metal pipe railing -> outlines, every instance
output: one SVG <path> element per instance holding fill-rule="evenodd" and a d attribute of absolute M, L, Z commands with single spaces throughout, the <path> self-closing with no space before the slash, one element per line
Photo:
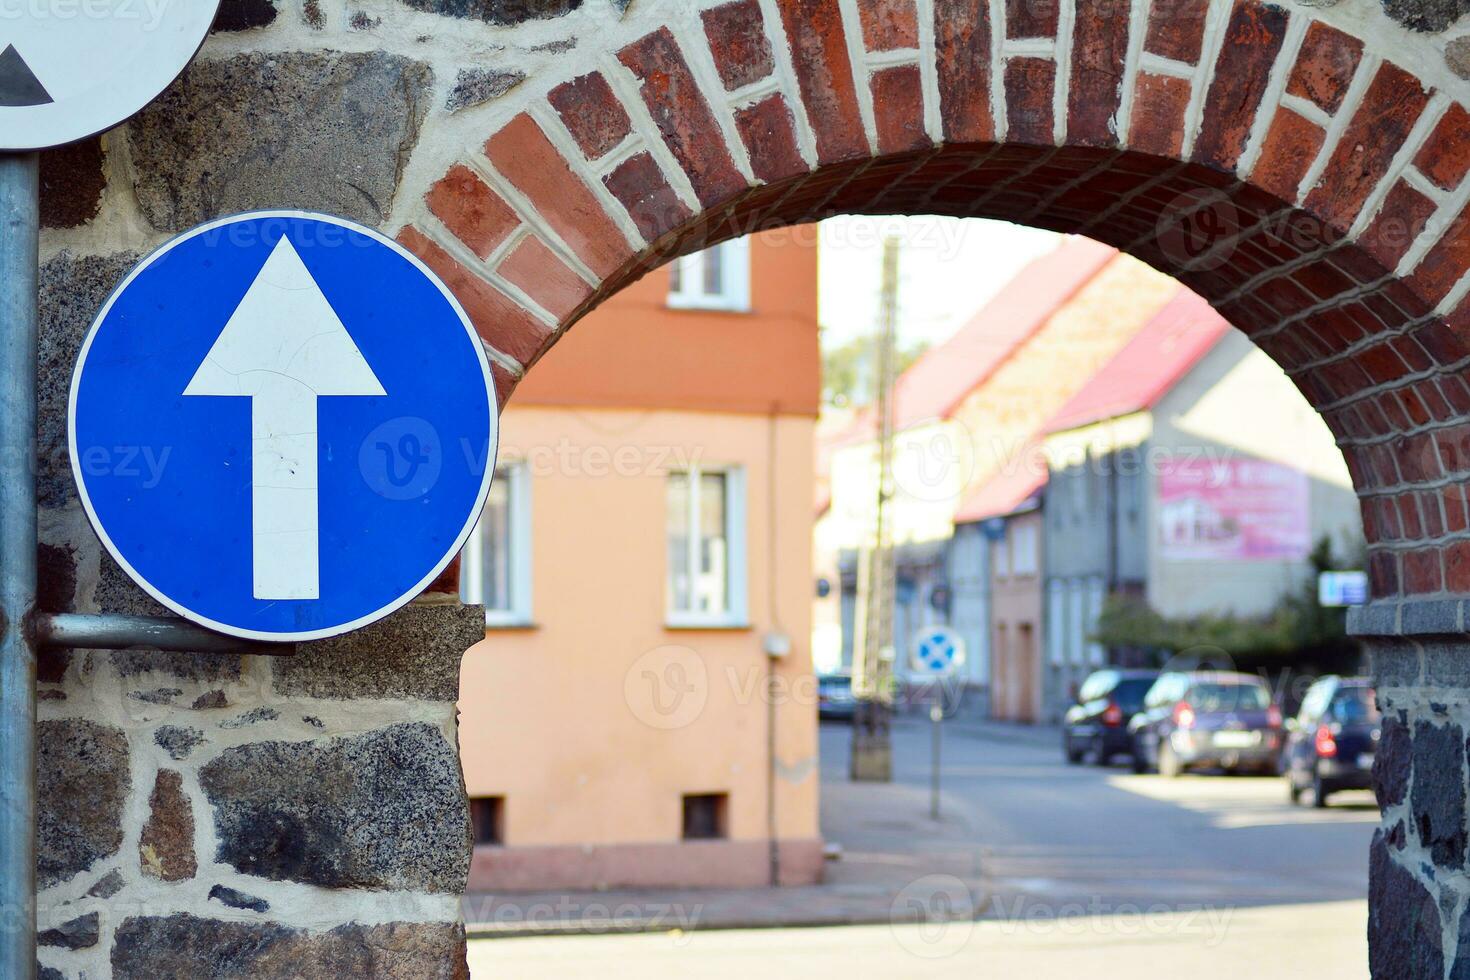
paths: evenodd
<path fill-rule="evenodd" d="M 290 656 L 295 652 L 295 645 L 252 641 L 225 635 L 181 619 L 110 614 L 102 615 L 36 613 L 33 617 L 32 633 L 37 646 L 47 648 L 101 649 L 111 650 L 152 649 L 171 652 L 230 655 Z"/>

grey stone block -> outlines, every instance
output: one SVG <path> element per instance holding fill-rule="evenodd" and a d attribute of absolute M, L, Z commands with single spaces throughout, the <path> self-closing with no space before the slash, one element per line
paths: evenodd
<path fill-rule="evenodd" d="M 1417 721 L 1413 730 L 1410 806 L 1421 843 L 1428 848 L 1435 863 L 1441 867 L 1458 869 L 1464 860 L 1466 845 L 1465 739 L 1461 727 L 1455 724 L 1437 725 L 1424 721 Z"/>
<path fill-rule="evenodd" d="M 1364 642 L 1371 661 L 1373 675 L 1379 687 L 1406 687 L 1420 683 L 1422 671 L 1422 655 L 1420 645 L 1409 641 L 1373 638 Z"/>
<path fill-rule="evenodd" d="M 215 33 L 237 32 L 267 26 L 276 20 L 278 13 L 274 0 L 223 0 L 212 29 Z"/>
<path fill-rule="evenodd" d="M 1381 831 L 1376 831 L 1370 850 L 1369 913 L 1369 947 L 1370 971 L 1373 977 L 1436 980 L 1444 976 L 1440 915 L 1433 897 L 1417 879 L 1394 861 Z"/>
<path fill-rule="evenodd" d="M 470 851 L 468 806 L 456 753 L 438 730 L 426 724 L 404 724 L 362 735 L 321 742 L 262 742 L 229 749 L 201 769 L 200 782 L 213 809 L 219 845 L 216 859 L 246 874 L 331 888 L 395 889 L 459 894 L 467 885 Z"/>
<path fill-rule="evenodd" d="M 1382 0 L 1384 9 L 1388 16 L 1411 30 L 1427 33 L 1436 33 L 1444 30 L 1461 17 L 1470 12 L 1470 0 Z"/>
<path fill-rule="evenodd" d="M 1374 760 L 1373 773 L 1374 786 L 1379 806 L 1383 808 L 1402 803 L 1407 793 L 1413 757 L 1412 741 L 1409 728 L 1391 715 L 1387 715 L 1382 720 L 1380 743 Z"/>
<path fill-rule="evenodd" d="M 38 724 L 38 812 L 37 816 L 38 846 L 37 868 L 39 888 L 54 886 L 91 867 L 95 862 L 118 852 L 122 843 L 123 807 L 131 785 L 127 740 L 122 730 L 79 719 L 45 721 Z"/>
<path fill-rule="evenodd" d="M 1459 600 L 1439 600 L 1413 601 L 1403 604 L 1400 627 L 1403 634 L 1412 636 L 1451 635 L 1459 633 Z"/>
<path fill-rule="evenodd" d="M 228 907 L 260 913 L 266 913 L 269 909 L 269 903 L 263 900 L 222 885 L 216 885 L 211 888 L 208 896 L 210 900 L 218 901 Z"/>
<path fill-rule="evenodd" d="M 460 664 L 466 650 L 485 638 L 485 619 L 481 607 L 447 604 L 439 605 L 409 605 L 379 623 L 347 635 L 300 645 L 295 656 L 272 660 L 276 691 L 282 695 L 330 699 L 412 699 L 453 702 L 458 700 Z"/>
<path fill-rule="evenodd" d="M 93 912 L 69 921 L 57 927 L 40 931 L 37 936 L 37 945 L 75 950 L 90 948 L 96 946 L 100 938 L 99 913 Z"/>
<path fill-rule="evenodd" d="M 118 927 L 111 957 L 114 980 L 155 980 L 162 977 L 248 977 L 254 980 L 341 980 L 345 978 L 391 977 L 395 980 L 465 980 L 468 976 L 464 927 L 455 923 L 396 923 L 372 926 L 354 924 L 315 934 L 275 924 L 227 922 L 180 914 L 167 917 L 129 918 Z"/>
<path fill-rule="evenodd" d="M 38 395 L 38 495 L 41 508 L 58 508 L 76 499 L 68 452 L 67 422 L 71 378 L 82 340 L 103 303 L 136 262 L 137 256 L 129 253 L 110 256 L 78 257 L 65 251 L 42 265 L 40 279 Z"/>
<path fill-rule="evenodd" d="M 167 725 L 159 728 L 154 734 L 155 743 L 166 751 L 173 760 L 180 761 L 187 758 L 197 746 L 204 742 L 204 733 L 200 729 L 191 727 Z"/>
<path fill-rule="evenodd" d="M 129 125 L 137 196 L 148 221 L 159 230 L 180 232 L 207 220 L 235 212 L 287 206 L 333 213 L 374 226 L 385 218 L 426 113 L 433 72 L 424 64 L 381 52 L 341 54 L 326 53 L 242 54 L 225 60 L 198 60 L 178 82 Z"/>
<path fill-rule="evenodd" d="M 401 0 L 405 5 L 417 10 L 464 19 L 478 20 L 497 25 L 511 26 L 533 20 L 544 20 L 563 16 L 580 8 L 584 0 Z"/>
<path fill-rule="evenodd" d="M 455 84 L 446 101 L 446 108 L 452 112 L 484 104 L 506 94 L 525 80 L 527 76 L 521 72 L 479 68 L 460 70 Z"/>

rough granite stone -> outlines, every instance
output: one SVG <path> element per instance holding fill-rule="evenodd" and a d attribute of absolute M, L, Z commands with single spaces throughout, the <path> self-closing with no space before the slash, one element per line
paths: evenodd
<path fill-rule="evenodd" d="M 110 898 L 119 892 L 125 885 L 125 880 L 119 870 L 114 869 L 92 886 L 85 895 L 89 897 L 95 897 L 105 899 Z"/>
<path fill-rule="evenodd" d="M 1410 792 L 1410 806 L 1421 843 L 1428 848 L 1435 863 L 1443 868 L 1458 868 L 1464 861 L 1466 845 L 1464 765 L 1466 749 L 1463 731 L 1457 724 L 1439 725 L 1420 720 L 1414 726 L 1412 743 L 1412 772 Z"/>
<path fill-rule="evenodd" d="M 527 76 L 522 72 L 480 68 L 460 70 L 456 82 L 446 101 L 446 108 L 453 112 L 487 103 L 506 94 L 525 80 Z"/>
<path fill-rule="evenodd" d="M 1384 9 L 1388 16 L 1411 30 L 1427 33 L 1436 33 L 1444 30 L 1461 17 L 1470 12 L 1470 0 L 1382 0 Z"/>
<path fill-rule="evenodd" d="M 131 785 L 127 738 L 120 729 L 80 719 L 42 721 L 37 725 L 38 841 L 37 873 L 39 887 L 44 889 L 60 883 L 89 868 L 97 861 L 117 853 L 122 845 L 123 808 Z"/>
<path fill-rule="evenodd" d="M 268 707 L 257 707 L 235 718 L 221 723 L 219 728 L 226 729 L 238 729 L 248 727 L 262 722 L 278 720 L 280 716 L 276 709 Z"/>
<path fill-rule="evenodd" d="M 65 251 L 45 263 L 40 270 L 40 293 L 39 356 L 38 495 L 41 508 L 59 508 L 76 499 L 67 446 L 67 420 L 71 377 L 84 335 L 106 298 L 139 258 L 134 254 L 79 257 Z"/>
<path fill-rule="evenodd" d="M 1418 880 L 1394 860 L 1381 831 L 1376 831 L 1370 848 L 1369 919 L 1368 927 L 1370 972 L 1376 978 L 1442 978 L 1444 974 L 1440 915 L 1433 897 Z"/>
<path fill-rule="evenodd" d="M 266 901 L 222 885 L 216 885 L 211 888 L 208 897 L 212 900 L 218 901 L 227 906 L 233 908 L 264 913 L 268 911 L 270 906 Z"/>
<path fill-rule="evenodd" d="M 283 206 L 334 213 L 372 225 L 384 220 L 427 111 L 432 72 L 425 64 L 382 52 L 245 54 L 222 60 L 198 59 L 182 78 L 130 124 L 137 196 L 148 221 L 158 230 L 176 232 L 231 212 Z"/>
<path fill-rule="evenodd" d="M 40 931 L 37 936 L 37 945 L 75 950 L 90 948 L 96 946 L 100 938 L 99 913 L 93 912 L 69 921 L 57 927 Z"/>
<path fill-rule="evenodd" d="M 38 964 L 37 967 L 37 976 L 38 980 L 67 980 L 64 974 L 54 968 Z"/>
<path fill-rule="evenodd" d="M 158 879 L 171 882 L 189 880 L 198 871 L 194 847 L 194 820 L 190 803 L 182 788 L 182 779 L 177 771 L 159 770 L 150 799 L 150 816 L 142 831 L 139 846 L 140 863 L 144 873 Z"/>
<path fill-rule="evenodd" d="M 458 893 L 466 889 L 471 846 L 468 807 L 459 765 L 453 747 L 430 724 L 404 724 L 358 736 L 307 742 L 264 741 L 229 749 L 200 769 L 200 782 L 213 811 L 219 843 L 216 859 L 246 874 L 279 881 L 292 881 L 332 888 L 368 888 Z"/>
<path fill-rule="evenodd" d="M 1450 41 L 1446 47 L 1445 54 L 1446 61 L 1451 70 L 1461 78 L 1470 79 L 1470 36 L 1463 36 Z"/>
<path fill-rule="evenodd" d="M 267 26 L 276 20 L 278 13 L 274 0 L 223 0 L 212 28 L 212 32 L 237 32 Z"/>
<path fill-rule="evenodd" d="M 171 653 L 145 650 L 114 651 L 108 654 L 113 666 L 123 678 L 131 679 L 154 673 L 205 683 L 214 683 L 240 680 L 244 661 L 242 657 L 213 654 Z M 94 593 L 95 611 L 132 615 L 173 616 L 171 612 L 160 605 L 129 579 L 109 554 L 104 552 L 101 557 L 98 581 Z"/>
<path fill-rule="evenodd" d="M 193 727 L 165 725 L 154 732 L 154 742 L 166 751 L 173 760 L 180 761 L 188 757 L 197 746 L 204 742 L 204 731 Z"/>
<path fill-rule="evenodd" d="M 345 925 L 324 933 L 311 933 L 271 923 L 226 922 L 181 914 L 167 917 L 129 918 L 118 927 L 111 957 L 114 980 L 157 980 L 162 977 L 189 977 L 250 978 L 254 980 L 312 980 L 316 978 L 392 978 L 396 980 L 468 980 L 464 926 L 456 923 L 395 923 L 375 926 Z"/>
<path fill-rule="evenodd" d="M 284 695 L 328 699 L 385 698 L 453 702 L 458 700 L 460 663 L 466 650 L 485 638 L 484 615 L 481 607 L 446 604 L 438 605 L 409 605 L 377 624 L 344 636 L 298 645 L 296 656 L 271 660 L 277 693 Z"/>
<path fill-rule="evenodd" d="M 1373 765 L 1373 778 L 1375 791 L 1380 809 L 1403 803 L 1407 793 L 1413 749 L 1409 728 L 1389 714 L 1382 719 L 1380 742 Z"/>
<path fill-rule="evenodd" d="M 105 157 L 100 136 L 44 152 L 41 157 L 41 198 L 43 227 L 57 229 L 81 227 L 94 219 L 99 212 L 106 181 L 104 169 Z"/>
<path fill-rule="evenodd" d="M 400 0 L 406 5 L 416 10 L 464 19 L 478 20 L 497 25 L 510 26 L 533 20 L 544 20 L 563 16 L 580 8 L 584 0 Z"/>

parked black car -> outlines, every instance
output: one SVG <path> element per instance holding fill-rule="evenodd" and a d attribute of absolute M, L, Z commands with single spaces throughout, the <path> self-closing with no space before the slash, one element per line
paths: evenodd
<path fill-rule="evenodd" d="M 1134 770 L 1141 773 L 1155 769 L 1164 777 L 1176 777 L 1189 768 L 1222 768 L 1231 773 L 1250 771 L 1275 775 L 1279 762 L 1282 720 L 1265 682 L 1252 675 L 1227 672 L 1172 672 L 1161 675 L 1145 697 L 1143 709 L 1129 724 L 1134 743 Z"/>
<path fill-rule="evenodd" d="M 1128 720 L 1141 709 L 1145 695 L 1159 676 L 1158 671 L 1107 669 L 1091 673 L 1078 690 L 1077 703 L 1065 713 L 1063 725 L 1063 750 L 1068 763 L 1078 764 L 1089 753 L 1096 764 L 1105 766 L 1114 756 L 1132 754 L 1133 744 L 1128 731 Z"/>
<path fill-rule="evenodd" d="M 1314 807 L 1323 807 L 1332 793 L 1346 789 L 1366 789 L 1372 786 L 1371 771 L 1379 740 L 1381 719 L 1376 704 L 1374 690 L 1369 679 L 1328 676 L 1317 681 L 1306 693 L 1298 716 L 1288 722 L 1283 764 L 1291 801 L 1297 804 L 1304 792 L 1310 790 Z"/>
<path fill-rule="evenodd" d="M 818 701 L 818 716 L 820 720 L 851 721 L 855 715 L 857 702 L 852 689 L 852 677 L 848 674 L 822 674 L 817 677 Z"/>

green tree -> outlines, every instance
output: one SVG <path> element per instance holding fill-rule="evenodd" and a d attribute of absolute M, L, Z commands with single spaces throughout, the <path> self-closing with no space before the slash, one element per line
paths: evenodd
<path fill-rule="evenodd" d="M 874 343 L 870 337 L 860 337 L 839 345 L 823 347 L 823 397 L 828 404 L 840 407 L 860 406 L 871 403 L 875 394 L 872 390 L 874 371 Z M 901 374 L 929 349 L 929 343 L 919 343 L 900 348 L 898 359 L 898 369 Z"/>

